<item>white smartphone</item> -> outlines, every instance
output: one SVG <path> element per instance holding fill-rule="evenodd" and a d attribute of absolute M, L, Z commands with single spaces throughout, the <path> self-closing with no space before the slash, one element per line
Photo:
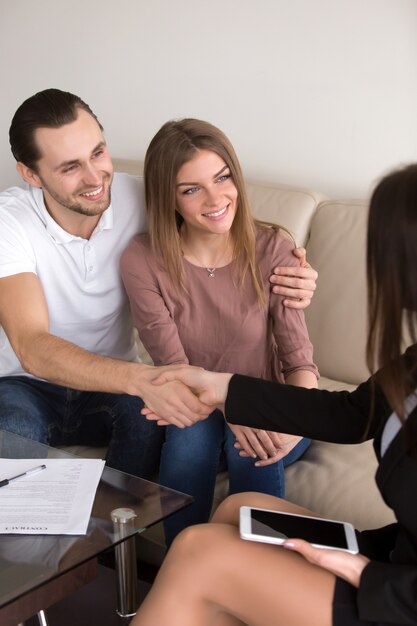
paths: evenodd
<path fill-rule="evenodd" d="M 240 535 L 243 539 L 280 545 L 288 538 L 298 538 L 306 540 L 318 548 L 343 550 L 356 555 L 359 551 L 355 531 L 352 525 L 345 522 L 276 511 L 242 506 L 240 510 Z"/>

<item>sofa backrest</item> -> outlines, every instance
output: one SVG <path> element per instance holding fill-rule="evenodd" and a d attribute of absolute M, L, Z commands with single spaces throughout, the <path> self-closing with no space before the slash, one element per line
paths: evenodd
<path fill-rule="evenodd" d="M 319 204 L 311 224 L 310 236 L 307 246 L 307 257 L 312 266 L 319 272 L 318 286 L 311 305 L 305 313 L 310 336 L 314 349 L 314 358 L 322 376 L 349 383 L 356 384 L 366 379 L 369 374 L 366 366 L 365 355 L 366 334 L 367 330 L 366 303 L 367 298 L 365 264 L 366 260 L 366 237 L 368 206 L 366 201 L 330 200 Z"/>
<path fill-rule="evenodd" d="M 365 353 L 367 321 L 366 314 L 366 294 L 365 254 L 368 205 L 364 200 L 327 200 L 321 193 L 294 187 L 248 182 L 248 192 L 254 215 L 263 219 L 280 223 L 292 232 L 298 245 L 306 245 L 308 262 L 319 272 L 318 286 L 311 305 L 306 311 L 306 320 L 314 350 L 314 359 L 322 376 L 345 383 L 357 384 L 366 379 L 369 374 L 366 366 Z"/>
<path fill-rule="evenodd" d="M 307 242 L 311 225 L 311 221 L 320 202 L 325 199 L 324 195 L 314 191 L 302 188 L 252 181 L 247 181 L 247 191 L 253 214 L 257 218 L 284 226 L 291 232 L 298 246 L 305 246 Z"/>

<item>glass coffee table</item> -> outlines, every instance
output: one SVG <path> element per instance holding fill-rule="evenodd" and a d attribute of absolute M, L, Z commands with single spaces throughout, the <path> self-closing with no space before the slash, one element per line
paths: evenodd
<path fill-rule="evenodd" d="M 118 601 L 117 613 L 122 616 L 132 614 L 125 608 L 135 602 L 135 592 L 136 576 L 132 569 L 136 567 L 134 552 L 134 536 L 191 503 L 193 497 L 113 469 L 105 467 L 96 493 L 87 533 L 81 536 L 58 535 L 0 535 L 0 625 L 5 626 L 16 626 L 38 612 L 40 624 L 46 623 L 43 610 L 94 579 L 97 569 L 97 556 L 113 547 L 116 551 L 116 578 Z M 72 456 L 68 453 L 10 433 L 0 430 L 0 458 L 64 458 Z"/>

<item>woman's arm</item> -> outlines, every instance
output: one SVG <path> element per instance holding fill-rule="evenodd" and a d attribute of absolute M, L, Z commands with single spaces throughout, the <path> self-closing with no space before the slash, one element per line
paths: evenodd
<path fill-rule="evenodd" d="M 122 278 L 129 298 L 134 325 L 138 332 L 141 340 L 152 359 L 155 365 L 189 363 L 186 355 L 179 335 L 177 326 L 169 311 L 160 289 L 158 279 L 159 265 L 146 243 L 145 235 L 132 240 L 122 255 L 120 265 Z"/>
<path fill-rule="evenodd" d="M 357 443 L 373 437 L 379 421 L 385 419 L 391 411 L 380 389 L 376 385 L 374 391 L 370 380 L 361 384 L 354 392 L 312 389 L 283 385 L 239 375 L 234 375 L 229 382 L 225 407 L 225 417 L 228 422 L 287 433 L 296 434 L 315 439 L 337 443 Z M 215 383 L 218 390 L 216 399 L 220 397 L 227 379 L 224 374 L 224 378 Z M 204 380 L 204 385 L 213 384 L 213 378 Z M 370 419 L 372 402 L 374 405 L 374 417 Z M 211 402 L 215 399 L 212 392 Z"/>
<path fill-rule="evenodd" d="M 269 299 L 269 316 L 272 322 L 272 330 L 276 346 L 278 363 L 276 369 L 280 368 L 286 382 L 298 386 L 317 387 L 318 370 L 313 360 L 313 347 L 310 341 L 303 311 L 284 307 L 284 296 L 271 293 Z M 286 237 L 279 233 L 271 234 L 266 249 L 273 265 L 285 265 L 290 266 L 297 263 L 292 253 L 292 242 Z"/>
<path fill-rule="evenodd" d="M 281 367 L 287 384 L 312 388 L 317 387 L 317 381 L 318 371 L 312 359 L 312 346 L 308 336 L 303 313 L 290 307 L 285 308 L 283 295 L 269 294 L 269 315 L 272 322 L 272 330 L 276 346 L 274 353 L 275 361 L 273 375 L 280 376 L 279 371 Z M 300 441 L 301 437 L 297 435 L 284 434 L 262 429 L 252 429 L 251 436 L 259 439 L 260 446 L 264 448 L 263 454 L 257 454 L 261 459 L 255 464 L 261 467 L 276 462 L 288 454 Z M 291 267 L 296 261 L 292 253 L 291 242 L 280 234 L 271 230 L 258 232 L 258 247 L 262 242 L 262 263 L 261 268 L 270 263 L 284 265 Z M 248 456 L 248 451 L 242 443 L 242 435 L 238 439 L 237 447 L 241 448 L 240 456 Z M 232 430 L 236 428 L 246 432 L 247 426 L 229 425 Z"/>
<path fill-rule="evenodd" d="M 209 372 L 201 368 L 180 365 L 167 368 L 154 383 L 158 385 L 168 381 L 179 380 L 191 388 L 206 405 L 216 406 L 223 411 L 228 422 L 272 431 L 283 432 L 335 443 L 357 443 L 373 437 L 381 422 L 385 421 L 391 410 L 379 387 L 372 384 L 371 379 L 361 384 L 354 392 L 311 389 L 285 385 L 241 375 Z M 165 423 L 155 412 L 144 410 L 149 419 L 159 420 L 161 424 Z M 370 418 L 372 406 L 374 417 Z"/>

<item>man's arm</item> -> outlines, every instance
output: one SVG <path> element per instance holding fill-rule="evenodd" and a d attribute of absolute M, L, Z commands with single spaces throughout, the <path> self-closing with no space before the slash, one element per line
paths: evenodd
<path fill-rule="evenodd" d="M 295 248 L 292 253 L 300 259 L 300 266 L 278 267 L 273 268 L 273 273 L 270 277 L 270 282 L 274 285 L 272 291 L 287 298 L 283 301 L 285 307 L 292 308 L 303 309 L 307 308 L 310 304 L 316 288 L 316 281 L 318 277 L 318 273 L 314 270 L 306 260 L 306 252 L 304 248 Z"/>
<path fill-rule="evenodd" d="M 94 354 L 50 333 L 48 309 L 41 284 L 35 274 L 29 272 L 14 275 L 0 279 L 0 322 L 22 367 L 30 374 L 57 384 L 82 390 L 105 391 L 112 393 L 125 393 L 142 397 L 147 406 L 159 407 L 159 412 L 167 417 L 183 415 L 190 420 L 194 414 L 208 414 L 209 410 L 182 383 L 175 383 L 175 387 L 165 387 L 157 389 L 150 383 L 158 373 L 158 369 L 146 365 L 109 358 Z"/>

